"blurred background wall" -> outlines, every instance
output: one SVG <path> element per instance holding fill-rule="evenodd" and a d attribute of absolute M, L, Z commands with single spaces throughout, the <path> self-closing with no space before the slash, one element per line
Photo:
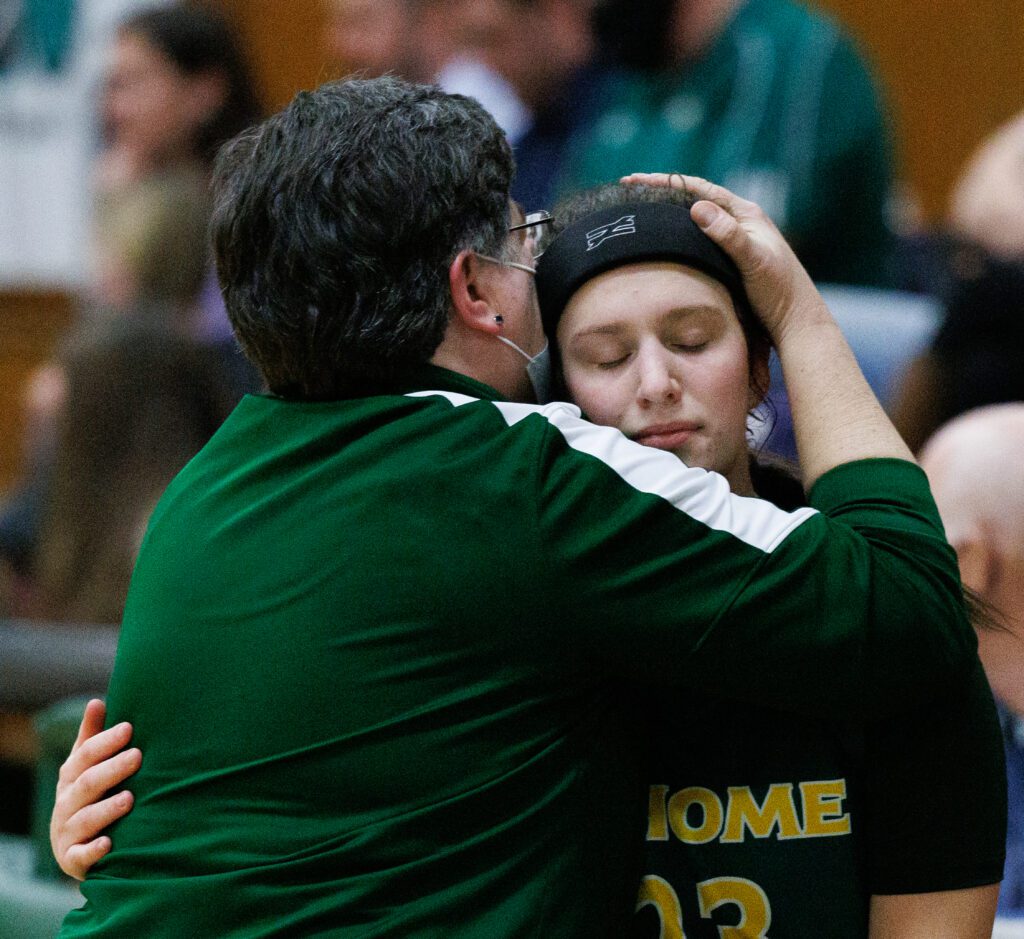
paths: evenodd
<path fill-rule="evenodd" d="M 941 218 L 954 180 L 971 152 L 985 136 L 1024 106 L 1024 5 L 1017 0 L 942 0 L 941 4 L 927 0 L 816 0 L 815 4 L 843 21 L 860 41 L 886 89 L 893 116 L 901 171 L 918 196 L 927 220 L 935 222 Z"/>
<path fill-rule="evenodd" d="M 815 0 L 809 5 L 823 7 L 845 23 L 858 39 L 884 87 L 895 134 L 899 171 L 919 205 L 924 223 L 936 223 L 943 217 L 952 184 L 974 147 L 999 124 L 1024 107 L 1021 78 L 1024 59 L 1024 7 L 1019 0 L 942 0 Z M 19 278 L 0 268 L 0 492 L 10 482 L 20 459 L 23 424 L 21 401 L 26 375 L 48 356 L 71 316 L 69 292 L 75 281 L 74 271 L 64 266 L 50 282 L 44 277 Z M 215 0 L 235 22 L 248 46 L 262 97 L 272 111 L 286 103 L 297 89 L 311 87 L 333 76 L 320 40 L 325 14 L 324 0 Z M 0 173 L 5 164 L 0 153 Z M 91 0 L 101 7 L 105 0 Z"/>
<path fill-rule="evenodd" d="M 928 221 L 940 219 L 953 181 L 974 147 L 990 132 L 1024 106 L 1024 7 L 1019 0 L 942 0 L 807 0 L 808 5 L 829 11 L 847 25 L 860 42 L 886 90 L 892 112 L 902 173 L 917 194 Z M 273 110 L 285 104 L 298 88 L 311 87 L 330 76 L 321 51 L 309 38 L 319 35 L 324 13 L 322 0 L 218 0 L 243 30 L 260 73 L 265 99 Z"/>

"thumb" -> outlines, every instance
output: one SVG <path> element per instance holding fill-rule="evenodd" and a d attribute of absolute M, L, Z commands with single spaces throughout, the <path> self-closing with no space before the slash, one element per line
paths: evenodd
<path fill-rule="evenodd" d="M 726 251 L 741 270 L 749 270 L 757 265 L 754 246 L 749 235 L 732 215 L 714 203 L 704 200 L 695 203 L 691 208 L 691 216 L 695 222 L 708 237 Z"/>

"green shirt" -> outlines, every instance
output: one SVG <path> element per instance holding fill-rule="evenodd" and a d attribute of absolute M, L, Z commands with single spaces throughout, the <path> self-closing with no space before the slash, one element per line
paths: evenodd
<path fill-rule="evenodd" d="M 903 461 L 870 461 L 838 468 L 818 481 L 809 507 L 789 514 L 761 501 L 733 497 L 724 480 L 581 419 L 574 405 L 513 405 L 463 376 L 427 367 L 395 393 L 323 404 L 249 396 L 168 489 L 154 513 L 133 576 L 108 703 L 112 723 L 130 716 L 145 761 L 131 783 L 136 807 L 113 829 L 114 848 L 82 885 L 88 904 L 67 918 L 62 936 L 182 936 L 622 937 L 628 930 L 635 899 L 645 799 L 629 683 L 654 682 L 780 707 L 857 713 L 886 707 L 958 682 L 977 657 L 961 606 L 956 568 L 920 469 Z"/>
<path fill-rule="evenodd" d="M 887 285 L 890 241 L 885 214 L 891 183 L 888 134 L 872 81 L 852 43 L 831 18 L 786 0 L 746 0 L 710 48 L 695 63 L 664 74 L 624 73 L 609 84 L 602 107 L 588 127 L 572 141 L 560 185 L 562 192 L 594 186 L 633 172 L 678 172 L 705 177 L 759 203 L 781 228 L 812 276 L 819 281 Z"/>
<path fill-rule="evenodd" d="M 651 707 L 654 759 L 650 769 L 644 864 L 635 935 L 657 939 L 663 922 L 682 923 L 687 939 L 719 938 L 719 928 L 744 926 L 743 936 L 791 939 L 820 935 L 835 939 L 862 939 L 867 933 L 869 891 L 864 837 L 870 818 L 865 808 L 863 785 L 863 735 L 854 721 L 821 720 L 709 699 L 667 693 L 654 696 Z"/>
<path fill-rule="evenodd" d="M 644 861 L 635 925 L 635 939 L 684 934 L 689 939 L 717 939 L 731 928 L 744 937 L 861 939 L 869 933 L 870 895 L 960 890 L 1002 880 L 1007 807 L 1002 784 L 1005 771 L 999 720 L 984 672 L 979 661 L 966 681 L 952 685 L 926 706 L 901 707 L 871 722 L 805 716 L 662 688 L 637 696 L 650 751 Z"/>
<path fill-rule="evenodd" d="M 635 928 L 636 939 L 656 939 L 668 924 L 682 925 L 687 939 L 719 939 L 721 929 L 744 927 L 743 937 L 862 939 L 867 935 L 871 894 L 927 893 L 996 883 L 1002 878 L 1006 811 L 998 720 L 981 666 L 968 679 L 925 708 L 902 708 L 869 725 L 837 719 L 817 719 L 669 691 L 647 697 L 644 721 L 654 756 L 649 770 L 644 865 Z"/>

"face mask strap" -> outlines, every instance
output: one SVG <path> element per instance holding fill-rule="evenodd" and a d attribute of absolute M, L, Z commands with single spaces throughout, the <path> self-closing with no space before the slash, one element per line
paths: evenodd
<path fill-rule="evenodd" d="M 542 404 L 551 401 L 552 377 L 552 367 L 548 340 L 536 356 L 531 356 L 513 341 L 498 334 L 497 339 L 513 349 L 527 361 L 526 371 L 538 402 Z M 521 270 L 532 275 L 536 273 L 535 268 L 517 262 L 507 261 L 477 253 L 478 258 L 503 266 Z M 495 322 L 501 325 L 505 320 L 500 314 L 495 316 Z"/>
<path fill-rule="evenodd" d="M 536 356 L 531 356 L 527 353 L 513 341 L 503 336 L 499 336 L 495 337 L 501 342 L 512 348 L 520 354 L 528 363 L 532 363 L 535 360 Z M 538 355 L 543 354 L 547 347 L 545 344 L 545 349 L 541 351 Z"/>
<path fill-rule="evenodd" d="M 552 367 L 549 342 L 545 341 L 544 347 L 534 356 L 528 355 L 524 350 L 511 340 L 502 336 L 496 336 L 497 339 L 517 351 L 527 362 L 526 371 L 538 403 L 545 404 L 552 400 Z"/>

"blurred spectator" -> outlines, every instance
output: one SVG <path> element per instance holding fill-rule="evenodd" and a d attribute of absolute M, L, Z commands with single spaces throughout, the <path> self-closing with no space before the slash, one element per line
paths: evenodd
<path fill-rule="evenodd" d="M 224 18 L 204 6 L 186 3 L 139 12 L 121 22 L 111 55 L 102 108 L 106 141 L 100 160 L 100 178 L 108 187 L 135 181 L 170 167 L 188 165 L 207 171 L 220 144 L 260 118 L 261 112 L 254 90 L 251 75 L 235 33 Z"/>
<path fill-rule="evenodd" d="M 251 77 L 235 35 L 223 17 L 202 7 L 188 4 L 138 12 L 121 23 L 112 49 L 102 104 L 104 146 L 96 163 L 98 300 L 122 311 L 138 300 L 183 301 L 190 332 L 229 334 L 219 297 L 201 293 L 204 275 L 212 271 L 203 238 L 195 234 L 204 230 L 209 211 L 208 176 L 219 145 L 262 116 Z M 160 272 L 139 262 L 163 256 Z M 158 251 L 152 250 L 157 231 L 166 240 Z M 205 310 L 199 300 L 211 301 Z"/>
<path fill-rule="evenodd" d="M 710 178 L 760 203 L 782 228 L 815 280 L 888 286 L 891 238 L 884 216 L 891 180 L 888 134 L 874 85 L 853 43 L 834 20 L 788 0 L 677 0 L 673 3 L 632 4 L 614 0 L 621 34 L 634 27 L 651 40 L 643 67 L 637 45 L 626 41 L 618 49 L 628 68 L 606 91 L 599 116 L 575 139 L 562 183 L 564 188 L 586 187 L 632 171 L 673 169 Z M 605 12 L 605 22 L 615 22 L 615 9 Z"/>
<path fill-rule="evenodd" d="M 999 913 L 1024 917 L 1024 468 L 1024 403 L 1017 402 L 972 410 L 944 426 L 925 446 L 920 460 L 927 471 L 948 537 L 957 552 L 963 583 L 989 604 L 1000 617 L 1006 628 L 979 630 L 979 652 L 1001 712 L 1008 770 L 1009 818 L 1006 867 L 999 900 Z"/>
<path fill-rule="evenodd" d="M 932 344 L 911 365 L 893 403 L 893 420 L 911 448 L 917 450 L 942 423 L 967 410 L 984 405 L 1024 399 L 1024 244 L 1024 113 L 997 130 L 980 146 L 959 177 L 951 198 L 947 230 L 919 239 L 932 258 L 931 267 L 943 266 L 933 278 L 945 308 L 943 322 Z"/>
<path fill-rule="evenodd" d="M 463 12 L 467 0 L 326 0 L 327 16 L 323 40 L 328 57 L 346 73 L 358 72 L 369 78 L 391 73 L 414 81 L 433 82 L 443 66 L 460 46 L 467 26 Z"/>
<path fill-rule="evenodd" d="M 113 192 L 101 193 L 95 220 L 98 234 L 95 278 L 91 291 L 93 304 L 107 314 L 122 314 L 153 299 L 167 303 L 182 331 L 192 331 L 198 324 L 199 300 L 209 269 L 207 230 L 211 206 L 206 183 L 202 175 L 189 169 L 153 175 Z"/>
<path fill-rule="evenodd" d="M 343 67 L 346 72 L 361 72 L 369 79 L 391 72 L 410 77 L 413 41 L 411 0 L 327 0 L 327 18 L 324 35 L 324 44 L 330 58 Z"/>
<path fill-rule="evenodd" d="M 214 433 L 236 400 L 211 349 L 174 333 L 157 317 L 137 317 L 116 321 L 75 341 L 61 361 L 66 388 L 57 428 L 56 459 L 32 571 L 33 613 L 42 619 L 84 622 L 120 622 L 128 581 L 148 515 L 168 482 Z"/>
<path fill-rule="evenodd" d="M 910 365 L 892 403 L 892 419 L 910 447 L 916 451 L 936 428 L 956 415 L 983 405 L 1024 399 L 1024 262 L 1008 262 L 988 257 L 979 249 L 963 246 L 951 254 L 955 277 L 950 295 L 945 298 L 943 318 L 933 342 Z"/>
<path fill-rule="evenodd" d="M 604 71 L 593 64 L 596 47 L 592 21 L 597 0 L 327 0 L 329 13 L 323 41 L 330 56 L 342 69 L 372 77 L 391 72 L 416 81 L 436 82 L 448 91 L 475 97 L 493 114 L 515 150 L 517 169 L 512 196 L 529 208 L 543 208 L 553 203 L 554 186 L 568 141 L 596 108 Z"/>
<path fill-rule="evenodd" d="M 14 555 L 0 553 L 0 615 L 77 623 L 119 623 L 135 558 L 149 514 L 167 484 L 216 430 L 237 398 L 213 349 L 170 331 L 166 317 L 151 312 L 104 323 L 72 340 L 58 364 L 37 376 L 29 398 L 54 397 L 45 407 L 59 410 L 52 450 L 57 459 L 44 476 L 33 478 L 35 500 L 21 500 L 21 508 L 43 513 L 41 524 L 34 517 L 29 528 L 40 533 Z M 26 715 L 0 713 L 0 830 L 27 832 L 35 738 Z"/>
<path fill-rule="evenodd" d="M 261 117 L 251 80 L 236 38 L 223 17 L 203 7 L 185 4 L 148 10 L 129 16 L 119 27 L 112 49 L 102 102 L 104 145 L 96 164 L 96 276 L 72 345 L 89 344 L 91 331 L 108 332 L 111 317 L 163 320 L 162 329 L 205 346 L 219 366 L 220 380 L 229 390 L 232 400 L 259 387 L 255 372 L 237 348 L 216 283 L 206 232 L 211 206 L 207 180 L 219 144 Z M 62 468 L 78 459 L 60 451 L 72 437 L 55 429 L 68 381 L 61 362 L 49 364 L 32 379 L 29 397 L 29 442 L 20 487 L 0 508 L 0 554 L 8 568 L 8 605 L 20 605 L 26 568 L 36 556 L 35 570 L 50 578 L 47 594 L 63 596 L 55 581 L 61 564 L 37 557 L 41 521 L 52 501 L 67 503 L 66 481 L 61 481 Z M 111 609 L 107 606 L 62 599 L 48 604 L 47 609 Z M 120 545 L 123 532 L 111 536 Z"/>
<path fill-rule="evenodd" d="M 954 233 L 983 248 L 993 255 L 1005 260 L 1024 260 L 1024 111 L 1000 128 L 984 142 L 974 155 L 959 179 L 951 198 L 949 225 Z"/>
<path fill-rule="evenodd" d="M 608 71 L 595 61 L 597 48 L 594 30 L 595 0 L 470 0 L 464 6 L 467 52 L 448 62 L 437 78 L 444 89 L 476 97 L 495 117 L 512 143 L 518 165 L 511 195 L 528 209 L 550 207 L 554 199 L 554 184 L 560 172 L 570 137 L 589 123 L 597 108 Z"/>
<path fill-rule="evenodd" d="M 16 287 L 43 285 L 57 290 L 79 289 L 87 282 L 91 208 L 90 172 L 95 158 L 97 129 L 96 94 L 103 71 L 103 60 L 119 22 L 130 12 L 168 0 L 0 0 L 0 282 Z"/>

